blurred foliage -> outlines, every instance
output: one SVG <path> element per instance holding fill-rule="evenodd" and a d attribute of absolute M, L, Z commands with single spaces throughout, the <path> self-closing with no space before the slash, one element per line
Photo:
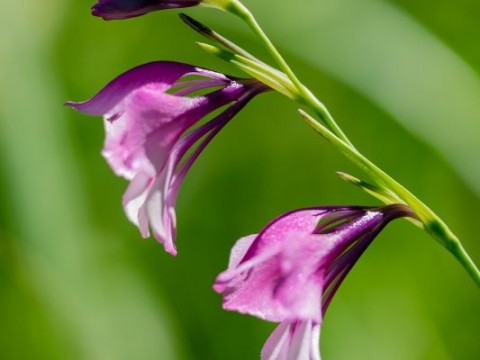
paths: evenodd
<path fill-rule="evenodd" d="M 182 188 L 177 209 L 179 222 L 178 258 L 170 258 L 154 240 L 142 240 L 136 228 L 126 220 L 119 202 L 127 182 L 114 176 L 99 154 L 104 136 L 100 118 L 88 118 L 61 106 L 64 101 L 86 99 L 115 76 L 138 64 L 159 59 L 183 61 L 231 73 L 239 73 L 202 52 L 193 44 L 199 37 L 184 27 L 173 11 L 117 22 L 104 22 L 89 15 L 89 3 L 42 0 L 36 3 L 4 2 L 0 22 L 1 55 L 0 84 L 0 359 L 255 359 L 274 324 L 222 310 L 220 297 L 210 288 L 215 277 L 226 265 L 229 251 L 236 238 L 257 231 L 273 217 L 289 209 L 324 204 L 375 204 L 373 199 L 335 178 L 334 171 L 360 173 L 312 132 L 296 115 L 296 106 L 277 94 L 261 95 L 230 123 L 205 151 L 190 172 Z M 478 150 L 480 130 L 477 91 L 479 87 L 480 53 L 478 46 L 480 5 L 479 1 L 338 0 L 283 2 L 245 0 L 279 44 L 305 82 L 311 85 L 360 148 L 431 206 L 453 227 L 478 264 L 480 260 L 477 223 L 480 214 Z M 327 314 L 322 331 L 322 353 L 325 359 L 449 359 L 474 360 L 480 352 L 480 292 L 455 260 L 425 234 L 402 220 L 387 227 L 347 278 Z M 206 9 L 191 9 L 187 10 L 247 47 L 264 54 L 244 25 L 225 14 Z M 434 79 L 441 69 L 442 79 Z"/>

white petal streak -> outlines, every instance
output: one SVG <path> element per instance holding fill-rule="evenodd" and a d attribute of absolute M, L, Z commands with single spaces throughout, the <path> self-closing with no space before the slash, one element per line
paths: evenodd
<path fill-rule="evenodd" d="M 266 342 L 262 350 L 261 355 L 261 360 L 320 360 L 319 343 L 320 329 L 320 325 L 310 321 L 284 321 L 275 329 Z"/>
<path fill-rule="evenodd" d="M 284 321 L 277 327 L 267 340 L 261 352 L 261 360 L 287 360 L 288 349 L 290 341 L 290 331 L 291 323 L 287 321 Z"/>

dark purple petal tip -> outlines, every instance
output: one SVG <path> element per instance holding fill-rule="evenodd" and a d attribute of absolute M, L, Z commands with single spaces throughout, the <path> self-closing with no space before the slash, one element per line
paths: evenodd
<path fill-rule="evenodd" d="M 92 98 L 82 102 L 75 102 L 69 101 L 64 104 L 82 112 L 91 115 L 104 115 L 118 103 L 125 98 L 125 96 L 134 90 L 152 83 L 163 84 L 170 86 L 183 76 L 190 73 L 198 73 L 205 70 L 197 68 L 192 65 L 177 62 L 161 61 L 157 61 L 138 66 L 122 74 L 109 83 Z"/>
<path fill-rule="evenodd" d="M 118 20 L 131 18 L 143 15 L 150 12 L 160 10 L 179 8 L 189 7 L 198 5 L 201 2 L 198 0 L 99 0 L 99 2 L 92 7 L 92 15 L 95 16 L 101 17 L 105 20 Z"/>

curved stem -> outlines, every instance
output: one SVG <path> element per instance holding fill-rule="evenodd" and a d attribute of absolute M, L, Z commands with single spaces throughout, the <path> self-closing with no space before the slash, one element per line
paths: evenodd
<path fill-rule="evenodd" d="M 479 287 L 480 287 L 480 272 L 473 261 L 465 250 L 459 240 L 456 247 L 450 250 L 454 255 L 457 258 Z"/>
<path fill-rule="evenodd" d="M 367 173 L 378 186 L 387 188 L 392 191 L 403 201 L 415 211 L 424 229 L 453 254 L 466 270 L 480 288 L 480 272 L 463 247 L 460 241 L 439 216 L 435 214 L 432 210 L 393 178 L 372 162 L 357 150 L 337 137 L 315 119 L 305 112 L 301 111 L 300 112 L 310 126 L 326 139 L 339 149 L 345 156 Z"/>
<path fill-rule="evenodd" d="M 270 54 L 300 93 L 300 101 L 315 109 L 322 108 L 317 114 L 324 123 L 328 126 L 330 130 L 340 138 L 352 146 L 354 146 L 338 125 L 325 107 L 311 92 L 308 88 L 303 85 L 287 63 L 283 57 L 273 44 L 256 20 L 255 18 L 248 8 L 238 1 L 234 0 L 229 4 L 228 11 L 238 16 L 247 23 L 247 24 L 254 32 L 258 36 L 265 47 Z"/>
<path fill-rule="evenodd" d="M 469 256 L 456 236 L 443 221 L 441 218 L 407 189 L 357 150 L 337 124 L 325 106 L 307 87 L 302 84 L 260 26 L 250 11 L 238 0 L 226 0 L 227 4 L 224 9 L 238 16 L 245 21 L 260 39 L 265 47 L 292 83 L 284 84 L 285 88 L 294 87 L 298 92 L 294 99 L 313 110 L 322 123 L 318 121 L 305 112 L 301 110 L 301 114 L 309 124 L 313 128 L 321 135 L 335 146 L 348 158 L 370 176 L 379 189 L 392 196 L 384 197 L 380 196 L 386 204 L 400 201 L 409 206 L 417 215 L 419 220 L 418 224 L 452 253 L 467 271 L 480 288 L 480 272 Z M 255 65 L 260 75 L 276 79 L 280 84 L 285 82 L 278 76 L 278 71 L 267 66 L 253 58 L 248 53 L 248 57 Z M 227 48 L 232 49 L 231 44 L 227 42 Z M 292 94 L 287 92 L 287 96 Z"/>

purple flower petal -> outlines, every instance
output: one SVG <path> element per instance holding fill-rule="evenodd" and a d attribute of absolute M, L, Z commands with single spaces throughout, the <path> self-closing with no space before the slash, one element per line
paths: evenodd
<path fill-rule="evenodd" d="M 198 5 L 201 1 L 199 0 L 99 0 L 92 8 L 92 15 L 101 17 L 106 20 L 126 19 L 139 16 L 153 11 L 160 10 L 179 8 L 189 7 Z"/>
<path fill-rule="evenodd" d="M 402 216 L 414 216 L 406 205 L 391 205 L 381 208 L 368 208 L 344 206 L 310 208 L 293 211 L 278 217 L 265 227 L 259 234 L 240 239 L 233 249 L 228 269 L 218 276 L 214 285 L 215 290 L 223 295 L 223 305 L 225 309 L 252 315 L 263 319 L 282 323 L 268 340 L 262 352 L 262 359 L 319 359 L 318 346 L 318 336 L 323 316 L 334 294 L 352 267 L 374 238 L 389 221 Z M 316 343 L 312 343 L 312 337 L 317 337 Z"/>
<path fill-rule="evenodd" d="M 207 76 L 210 71 L 187 64 L 177 62 L 159 61 L 141 65 L 130 70 L 124 73 L 112 81 L 92 98 L 86 101 L 78 103 L 76 102 L 67 102 L 66 105 L 70 106 L 81 112 L 91 115 L 103 115 L 108 113 L 129 94 L 133 91 L 141 88 L 149 84 L 155 84 L 159 87 L 169 88 L 179 79 L 189 74 L 197 74 Z"/>
<path fill-rule="evenodd" d="M 166 251 L 175 256 L 176 219 L 175 210 L 176 199 L 182 181 L 187 172 L 204 148 L 229 121 L 241 109 L 256 95 L 269 89 L 256 81 L 231 78 L 219 73 L 185 64 L 168 62 L 156 62 L 137 67 L 121 75 L 111 82 L 90 100 L 80 103 L 69 102 L 66 104 L 84 113 L 104 116 L 106 136 L 102 153 L 114 172 L 132 182 L 123 196 L 123 204 L 128 219 L 138 226 L 143 237 L 148 237 L 151 230 L 155 238 L 164 245 Z M 230 105 L 221 113 L 206 123 L 196 126 L 206 115 L 226 105 Z M 196 96 L 192 94 L 199 90 L 207 90 L 212 87 L 212 92 Z"/>

